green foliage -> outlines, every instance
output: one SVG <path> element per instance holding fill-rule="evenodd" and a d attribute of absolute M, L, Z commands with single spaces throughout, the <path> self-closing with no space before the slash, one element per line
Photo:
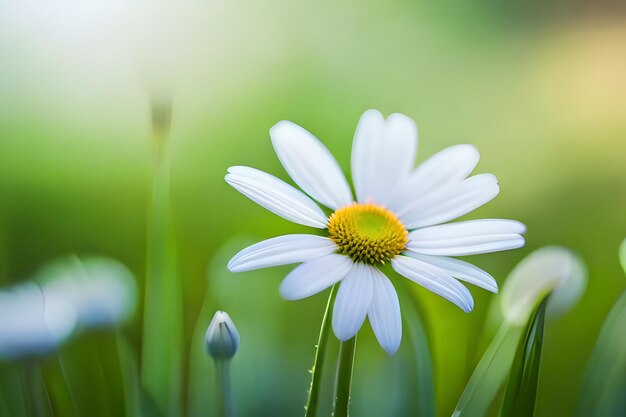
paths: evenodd
<path fill-rule="evenodd" d="M 536 398 L 544 330 L 545 317 L 548 298 L 546 296 L 532 314 L 525 332 L 525 337 L 521 339 L 516 352 L 509 377 L 500 414 L 503 417 L 530 417 L 534 415 L 535 402 Z"/>
<path fill-rule="evenodd" d="M 311 382 L 305 407 L 305 417 L 315 417 L 317 414 L 317 410 L 322 379 L 321 379 L 324 366 L 329 332 L 331 325 L 331 319 L 334 302 L 336 295 L 336 286 L 332 286 L 322 321 L 319 337 L 316 346 L 314 360 L 311 371 Z"/>
<path fill-rule="evenodd" d="M 606 318 L 588 363 L 580 394 L 580 403 L 578 407 L 578 417 L 592 416 L 597 417 L 620 417 L 626 414 L 626 399 L 623 394 L 626 390 L 626 331 L 626 292 L 624 292 L 616 302 Z"/>

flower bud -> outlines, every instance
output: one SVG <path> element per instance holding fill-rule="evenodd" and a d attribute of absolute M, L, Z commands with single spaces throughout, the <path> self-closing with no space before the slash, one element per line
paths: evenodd
<path fill-rule="evenodd" d="M 240 341 L 240 336 L 233 322 L 228 314 L 224 311 L 218 310 L 215 314 L 206 332 L 205 338 L 207 351 L 214 359 L 231 359 L 236 353 L 238 349 Z"/>
<path fill-rule="evenodd" d="M 36 284 L 28 282 L 0 292 L 0 358 L 7 359 L 15 359 L 25 357 L 45 355 L 53 351 L 69 338 L 75 328 L 77 317 L 75 309 L 53 294 L 49 294 Z"/>
<path fill-rule="evenodd" d="M 515 267 L 505 282 L 501 294 L 501 310 L 506 320 L 513 324 L 522 325 L 526 323 L 532 311 L 545 295 L 550 295 L 546 313 L 552 317 L 561 315 L 574 306 L 584 292 L 587 283 L 586 272 L 584 265 L 580 258 L 570 251 L 561 247 L 552 246 L 539 249 L 530 254 Z"/>
<path fill-rule="evenodd" d="M 122 264 L 112 259 L 101 257 L 87 257 L 80 259 L 74 256 L 70 256 L 52 262 L 42 269 L 36 277 L 37 281 L 41 282 L 45 292 L 63 301 L 67 304 L 73 306 L 77 313 L 78 324 L 85 328 L 98 328 L 116 326 L 125 322 L 132 314 L 136 307 L 137 291 L 135 280 L 131 272 Z"/>

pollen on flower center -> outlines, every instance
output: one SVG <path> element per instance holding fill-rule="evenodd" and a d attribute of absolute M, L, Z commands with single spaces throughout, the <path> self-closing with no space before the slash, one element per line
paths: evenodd
<path fill-rule="evenodd" d="M 350 257 L 353 261 L 372 264 L 379 263 L 384 263 L 402 252 L 408 242 L 408 232 L 396 215 L 380 205 L 355 203 L 336 210 L 330 217 L 328 223 L 329 237 L 337 244 L 340 253 Z"/>

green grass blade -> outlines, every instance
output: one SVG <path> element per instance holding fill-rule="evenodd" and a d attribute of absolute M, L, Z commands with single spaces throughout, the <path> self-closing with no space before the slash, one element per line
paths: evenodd
<path fill-rule="evenodd" d="M 546 296 L 532 315 L 526 329 L 525 336 L 519 343 L 513 363 L 511 372 L 505 393 L 500 415 L 504 417 L 528 417 L 534 414 L 535 401 L 536 397 L 543 340 L 546 308 L 548 299 Z"/>
<path fill-rule="evenodd" d="M 625 238 L 620 246 L 619 244 L 619 262 L 622 266 L 622 268 L 626 273 L 626 240 Z"/>
<path fill-rule="evenodd" d="M 624 396 L 626 389 L 626 331 L 626 292 L 624 292 L 611 309 L 603 325 L 595 347 L 591 355 L 583 382 L 579 407 L 577 416 L 582 417 L 592 416 L 597 417 L 617 417 L 625 415 L 626 409 L 626 400 Z"/>
<path fill-rule="evenodd" d="M 136 359 L 133 353 L 131 345 L 129 343 L 120 332 L 115 332 L 115 340 L 120 370 L 122 376 L 122 380 L 124 393 L 124 399 L 125 413 L 127 417 L 140 417 L 142 414 L 140 404 L 139 381 L 138 368 Z"/>
<path fill-rule="evenodd" d="M 311 370 L 311 383 L 305 408 L 305 417 L 315 417 L 317 413 L 319 394 L 322 381 L 321 377 L 323 370 L 328 336 L 329 332 L 334 301 L 336 294 L 336 286 L 333 286 L 331 289 L 322 322 L 315 355 L 313 366 Z"/>
<path fill-rule="evenodd" d="M 512 326 L 506 323 L 501 326 L 480 360 L 465 388 L 452 415 L 454 417 L 480 417 L 485 415 L 508 375 L 523 328 L 518 326 Z"/>
<path fill-rule="evenodd" d="M 404 286 L 403 291 L 399 292 L 402 299 L 401 305 L 406 306 L 403 310 L 403 318 L 412 346 L 416 362 L 416 379 L 417 391 L 414 396 L 416 400 L 417 416 L 422 417 L 435 417 L 435 403 L 432 359 L 425 325 L 415 300 L 408 292 L 408 288 Z"/>
<path fill-rule="evenodd" d="M 175 417 L 181 414 L 181 360 L 182 338 L 182 312 L 181 291 L 176 259 L 176 248 L 170 203 L 170 170 L 167 155 L 163 155 L 155 163 L 152 202 L 149 215 L 150 221 L 148 234 L 146 290 L 143 339 L 142 346 L 141 382 L 147 393 L 151 402 L 166 415 Z"/>
<path fill-rule="evenodd" d="M 348 417 L 349 413 L 350 400 L 354 362 L 355 357 L 357 336 L 340 343 L 339 358 L 337 365 L 337 371 L 335 384 L 334 397 L 332 412 L 332 417 Z"/>

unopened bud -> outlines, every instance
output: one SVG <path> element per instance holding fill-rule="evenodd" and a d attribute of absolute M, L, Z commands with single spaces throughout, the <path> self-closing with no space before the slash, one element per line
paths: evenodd
<path fill-rule="evenodd" d="M 574 306 L 585 291 L 587 280 L 585 267 L 580 258 L 570 251 L 561 247 L 552 246 L 539 249 L 530 254 L 515 267 L 505 282 L 501 294 L 501 309 L 507 321 L 516 324 L 525 324 L 533 309 L 545 296 L 550 295 L 547 310 L 548 315 L 552 317 L 560 316 Z"/>
<path fill-rule="evenodd" d="M 224 311 L 218 310 L 215 314 L 206 332 L 205 338 L 207 351 L 214 359 L 231 359 L 236 353 L 238 349 L 240 341 L 240 336 L 233 322 L 228 314 Z"/>

